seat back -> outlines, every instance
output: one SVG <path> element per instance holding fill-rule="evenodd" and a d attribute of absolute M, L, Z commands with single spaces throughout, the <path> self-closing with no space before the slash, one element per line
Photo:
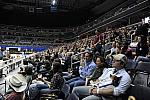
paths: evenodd
<path fill-rule="evenodd" d="M 135 61 L 129 60 L 128 61 L 128 62 L 125 68 L 127 69 L 125 70 L 134 70 L 136 68 L 137 64 Z"/>
<path fill-rule="evenodd" d="M 138 63 L 138 64 L 136 68 L 137 71 L 142 71 L 140 72 L 148 73 L 149 75 L 150 71 L 150 62 L 142 62 Z"/>
<path fill-rule="evenodd" d="M 136 70 L 135 76 L 134 77 L 132 83 L 135 85 L 139 84 L 140 85 L 148 86 L 149 82 L 150 78 L 149 80 L 150 68 L 150 62 L 140 62 L 142 63 L 138 63 L 138 64 L 135 70 Z"/>
<path fill-rule="evenodd" d="M 150 92 L 150 88 L 148 87 L 137 85 L 135 86 L 131 86 L 127 93 L 129 96 L 133 96 L 136 100 L 148 100 L 149 97 L 150 99 L 150 94 L 149 96 Z"/>
<path fill-rule="evenodd" d="M 70 86 L 68 84 L 64 84 L 63 89 L 62 87 L 62 91 L 65 95 L 65 98 L 67 98 L 70 93 Z"/>

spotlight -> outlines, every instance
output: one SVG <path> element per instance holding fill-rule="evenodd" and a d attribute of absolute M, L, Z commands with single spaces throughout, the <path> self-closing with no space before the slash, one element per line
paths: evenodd
<path fill-rule="evenodd" d="M 52 1 L 52 5 L 55 5 L 56 3 L 56 1 L 54 0 Z"/>

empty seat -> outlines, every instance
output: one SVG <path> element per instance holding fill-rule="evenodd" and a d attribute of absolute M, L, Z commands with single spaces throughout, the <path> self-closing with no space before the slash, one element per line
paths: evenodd
<path fill-rule="evenodd" d="M 126 66 L 126 69 L 129 70 L 134 70 L 136 68 L 137 64 L 136 62 L 132 60 L 128 60 L 128 62 Z"/>
<path fill-rule="evenodd" d="M 132 83 L 136 85 L 136 84 L 145 85 L 143 86 L 148 86 L 149 82 L 150 66 L 150 62 L 142 62 L 138 63 L 138 64 L 135 70 L 136 70 L 136 72 L 133 79 Z"/>
<path fill-rule="evenodd" d="M 150 94 L 149 96 L 150 92 L 150 88 L 148 87 L 137 85 L 135 86 L 131 86 L 127 93 L 129 96 L 133 96 L 136 100 L 150 100 L 147 98 L 150 98 Z M 127 100 L 131 100 L 133 99 L 129 99 Z"/>

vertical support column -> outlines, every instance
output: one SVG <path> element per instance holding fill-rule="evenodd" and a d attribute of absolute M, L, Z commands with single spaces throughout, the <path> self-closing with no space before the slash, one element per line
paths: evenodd
<path fill-rule="evenodd" d="M 132 24 L 131 23 L 131 18 L 129 17 L 128 21 L 128 25 Z"/>
<path fill-rule="evenodd" d="M 2 78 L 3 70 L 3 68 L 1 68 L 0 71 L 0 78 Z"/>

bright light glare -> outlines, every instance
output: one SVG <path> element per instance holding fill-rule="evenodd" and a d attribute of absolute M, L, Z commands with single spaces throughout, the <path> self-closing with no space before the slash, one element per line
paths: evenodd
<path fill-rule="evenodd" d="M 52 1 L 52 5 L 55 5 L 56 3 L 56 1 L 54 0 Z"/>
<path fill-rule="evenodd" d="M 145 23 L 148 23 L 150 19 L 150 17 L 146 17 L 145 19 Z"/>

